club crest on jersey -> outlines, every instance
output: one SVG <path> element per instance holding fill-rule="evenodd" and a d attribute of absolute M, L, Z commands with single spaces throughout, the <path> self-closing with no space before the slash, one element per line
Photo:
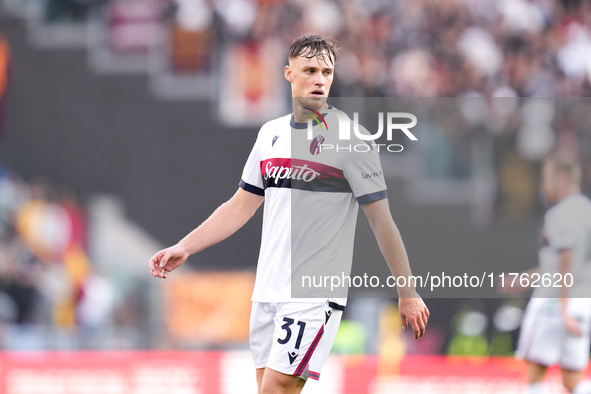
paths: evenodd
<path fill-rule="evenodd" d="M 311 141 L 310 148 L 310 152 L 312 155 L 316 155 L 320 153 L 322 148 L 322 144 L 325 140 L 325 139 L 322 135 L 318 135 Z"/>

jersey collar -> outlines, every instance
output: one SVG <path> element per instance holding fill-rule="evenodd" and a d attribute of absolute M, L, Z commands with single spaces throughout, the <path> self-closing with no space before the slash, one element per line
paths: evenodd
<path fill-rule="evenodd" d="M 306 129 L 307 127 L 307 122 L 295 122 L 295 119 L 293 113 L 291 115 L 290 124 L 292 128 L 299 129 Z M 312 120 L 312 125 L 315 126 L 319 124 L 316 120 Z M 332 109 L 333 108 L 329 103 L 328 105 L 328 109 Z M 327 115 L 327 113 L 322 113 L 323 117 Z"/>

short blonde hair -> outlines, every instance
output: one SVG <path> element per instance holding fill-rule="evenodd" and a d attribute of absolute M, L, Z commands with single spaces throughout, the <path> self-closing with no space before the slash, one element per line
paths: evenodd
<path fill-rule="evenodd" d="M 582 178 L 582 172 L 580 162 L 577 156 L 570 152 L 554 152 L 546 157 L 543 162 L 544 166 L 550 165 L 556 173 L 563 173 L 568 175 L 571 179 L 574 184 L 580 185 Z"/>
<path fill-rule="evenodd" d="M 337 42 L 334 38 L 313 33 L 307 33 L 297 38 L 293 41 L 289 50 L 288 58 L 293 59 L 299 57 L 304 57 L 309 59 L 316 56 L 325 61 L 325 54 L 328 54 L 328 59 L 333 66 L 336 62 L 339 47 Z"/>

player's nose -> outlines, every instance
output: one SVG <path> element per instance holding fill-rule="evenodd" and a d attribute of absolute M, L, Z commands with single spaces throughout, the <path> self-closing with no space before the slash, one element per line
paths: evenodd
<path fill-rule="evenodd" d="M 315 85 L 321 87 L 325 85 L 325 78 L 321 73 L 319 74 L 318 74 L 314 80 Z"/>

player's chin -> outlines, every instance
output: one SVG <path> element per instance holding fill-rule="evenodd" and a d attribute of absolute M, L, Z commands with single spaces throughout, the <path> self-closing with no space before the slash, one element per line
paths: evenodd
<path fill-rule="evenodd" d="M 323 107 L 326 102 L 327 98 L 326 96 L 322 96 L 319 95 L 315 96 L 298 98 L 303 107 L 306 107 L 314 109 L 319 109 Z"/>

